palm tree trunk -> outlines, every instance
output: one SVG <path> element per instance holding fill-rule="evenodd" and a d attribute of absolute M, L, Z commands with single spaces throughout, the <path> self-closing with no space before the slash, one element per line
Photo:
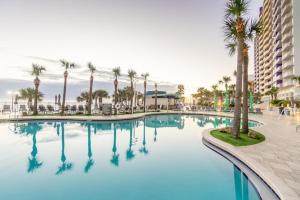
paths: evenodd
<path fill-rule="evenodd" d="M 89 95 L 88 110 L 88 115 L 91 115 L 91 112 L 92 108 L 91 110 L 92 100 L 92 96 L 93 82 L 93 76 L 90 77 L 90 82 Z"/>
<path fill-rule="evenodd" d="M 242 70 L 243 60 L 242 53 L 243 47 L 242 49 L 244 42 L 240 35 L 238 38 L 237 45 L 237 69 L 236 86 L 235 99 L 234 114 L 233 127 L 233 131 L 232 133 L 235 138 L 239 138 L 240 136 L 240 132 L 241 114 L 241 101 L 242 83 Z"/>
<path fill-rule="evenodd" d="M 63 95 L 62 104 L 62 108 L 61 115 L 64 115 L 65 107 L 66 94 L 67 80 L 68 73 L 69 72 L 65 71 L 64 76 L 64 84 Z"/>
<path fill-rule="evenodd" d="M 33 114 L 36 115 L 38 114 L 37 105 L 38 93 L 38 89 L 39 85 L 37 84 L 35 84 L 35 90 L 34 105 L 34 109 Z"/>
<path fill-rule="evenodd" d="M 133 114 L 133 104 L 134 92 L 133 83 L 131 80 L 131 96 L 130 100 L 131 110 L 131 114 Z"/>
<path fill-rule="evenodd" d="M 114 95 L 114 115 L 117 115 L 117 110 L 116 106 L 118 99 L 117 91 L 117 87 L 118 83 L 117 84 L 117 79 L 115 79 L 115 83 L 114 84 L 115 88 Z"/>
<path fill-rule="evenodd" d="M 249 52 L 245 53 L 243 63 L 244 63 L 243 66 L 243 113 L 242 128 L 242 132 L 246 134 L 247 133 L 249 132 L 248 121 L 248 109 L 249 111 L 248 104 L 248 64 L 249 62 L 248 53 Z"/>
<path fill-rule="evenodd" d="M 144 83 L 144 98 L 143 96 L 144 100 L 143 98 L 144 108 L 144 112 L 146 112 L 146 80 Z"/>

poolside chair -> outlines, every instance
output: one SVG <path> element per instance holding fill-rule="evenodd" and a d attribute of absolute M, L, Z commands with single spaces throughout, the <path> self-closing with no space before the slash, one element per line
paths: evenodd
<path fill-rule="evenodd" d="M 112 113 L 112 104 L 103 104 L 103 110 L 102 111 L 103 115 L 111 115 Z"/>
<path fill-rule="evenodd" d="M 76 105 L 72 105 L 71 107 L 71 111 L 72 113 L 76 113 L 77 109 L 77 106 Z"/>
<path fill-rule="evenodd" d="M 53 111 L 55 111 L 53 106 L 51 105 L 47 105 L 48 112 L 53 113 L 55 112 Z"/>
<path fill-rule="evenodd" d="M 19 107 L 19 111 L 22 112 L 27 112 L 26 105 L 20 105 Z"/>
<path fill-rule="evenodd" d="M 44 105 L 39 105 L 39 111 L 43 113 L 46 113 L 46 109 Z"/>
<path fill-rule="evenodd" d="M 79 105 L 78 108 L 78 112 L 83 113 L 84 113 L 84 109 L 83 105 Z"/>
<path fill-rule="evenodd" d="M 11 112 L 10 105 L 3 105 L 2 114 L 5 113 L 10 113 Z"/>
<path fill-rule="evenodd" d="M 70 105 L 66 105 L 65 108 L 65 112 L 70 112 Z"/>

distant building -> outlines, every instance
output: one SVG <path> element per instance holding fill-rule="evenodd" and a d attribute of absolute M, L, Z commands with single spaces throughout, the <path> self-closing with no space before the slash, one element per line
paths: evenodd
<path fill-rule="evenodd" d="M 169 108 L 170 109 L 174 108 L 179 101 L 180 98 L 177 96 L 179 95 L 167 93 L 166 91 L 157 91 L 157 102 L 158 108 L 165 109 Z M 146 96 L 146 106 L 151 109 L 155 108 L 155 91 L 147 91 Z"/>
<path fill-rule="evenodd" d="M 300 55 L 296 55 L 300 53 L 300 34 L 299 30 L 300 12 L 300 0 L 264 0 L 263 6 L 260 10 L 260 20 L 262 24 L 262 33 L 255 38 L 255 64 L 254 68 L 255 74 L 255 92 L 259 92 L 262 94 L 266 94 L 273 86 L 279 88 L 278 98 L 281 99 L 300 101 L 300 90 L 297 82 L 293 80 L 293 77 L 300 75 Z M 265 96 L 262 100 L 268 100 L 269 96 Z"/>

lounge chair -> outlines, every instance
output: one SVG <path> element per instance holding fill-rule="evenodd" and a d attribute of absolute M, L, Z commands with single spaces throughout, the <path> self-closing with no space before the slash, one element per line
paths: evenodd
<path fill-rule="evenodd" d="M 72 105 L 71 108 L 71 112 L 76 113 L 77 109 L 77 106 L 76 105 Z"/>
<path fill-rule="evenodd" d="M 10 113 L 11 112 L 10 105 L 3 105 L 2 113 L 8 113 L 6 112 Z"/>
<path fill-rule="evenodd" d="M 39 111 L 45 113 L 46 113 L 46 109 L 44 105 L 39 105 Z"/>
<path fill-rule="evenodd" d="M 102 111 L 103 115 L 111 115 L 112 113 L 112 104 L 103 104 L 103 108 Z"/>
<path fill-rule="evenodd" d="M 49 105 L 47 105 L 47 108 L 50 113 L 54 113 L 54 111 L 55 111 L 53 106 Z"/>
<path fill-rule="evenodd" d="M 70 112 L 70 105 L 66 105 L 65 108 L 65 112 Z"/>
<path fill-rule="evenodd" d="M 20 105 L 19 108 L 19 112 L 27 112 L 26 105 Z"/>
<path fill-rule="evenodd" d="M 81 105 L 79 105 L 78 108 L 78 112 L 83 113 L 84 113 L 84 107 Z"/>

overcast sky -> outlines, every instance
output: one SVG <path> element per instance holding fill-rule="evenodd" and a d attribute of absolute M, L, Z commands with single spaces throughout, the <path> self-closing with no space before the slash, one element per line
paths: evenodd
<path fill-rule="evenodd" d="M 77 69 L 70 73 L 71 82 L 86 80 L 90 77 L 86 71 L 86 62 L 91 61 L 100 69 L 95 79 L 101 81 L 111 81 L 110 71 L 112 67 L 121 66 L 123 74 L 130 68 L 135 69 L 138 73 L 149 72 L 151 80 L 162 82 L 166 84 L 185 84 L 188 94 L 194 92 L 201 86 L 209 87 L 214 84 L 224 75 L 231 75 L 236 65 L 236 57 L 228 57 L 228 53 L 224 46 L 222 28 L 225 0 L 96 0 L 0 0 L 0 7 L 0 77 L 2 81 L 6 79 L 33 80 L 30 76 L 31 63 L 38 63 L 44 65 L 47 69 L 45 76 L 41 79 L 43 84 L 51 82 L 62 83 L 63 69 L 57 61 L 62 58 L 78 63 L 82 68 Z M 252 0 L 250 14 L 254 16 L 258 16 L 258 10 L 263 0 Z M 250 72 L 253 72 L 253 49 L 251 49 Z M 8 84 L 6 89 L 10 89 Z"/>

